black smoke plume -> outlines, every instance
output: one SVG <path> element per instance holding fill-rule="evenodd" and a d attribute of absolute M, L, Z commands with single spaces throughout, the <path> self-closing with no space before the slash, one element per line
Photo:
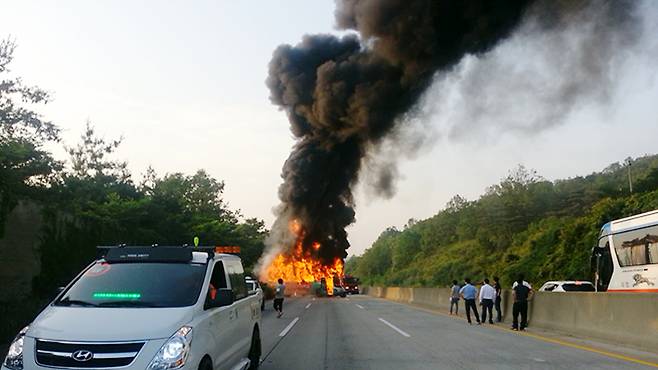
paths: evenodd
<path fill-rule="evenodd" d="M 297 46 L 282 45 L 276 49 L 269 65 L 269 75 L 266 82 L 271 92 L 271 101 L 287 113 L 296 144 L 283 167 L 279 197 L 281 201 L 270 242 L 281 251 L 292 246 L 287 224 L 293 219 L 299 220 L 304 230 L 303 250 L 329 264 L 336 258 L 345 258 L 349 244 L 345 228 L 356 220 L 352 190 L 358 179 L 364 160 L 397 125 L 402 124 L 432 82 L 437 72 L 448 71 L 467 55 L 480 55 L 491 50 L 514 31 L 536 1 L 518 0 L 338 0 L 335 16 L 338 29 L 355 32 L 345 36 L 319 35 L 305 36 Z M 544 21 L 544 28 L 560 24 L 561 13 L 574 7 L 558 0 L 556 5 L 551 5 Z M 381 179 L 374 182 L 382 193 L 390 192 L 395 169 L 382 171 Z M 314 241 L 322 245 L 318 251 L 311 247 Z"/>

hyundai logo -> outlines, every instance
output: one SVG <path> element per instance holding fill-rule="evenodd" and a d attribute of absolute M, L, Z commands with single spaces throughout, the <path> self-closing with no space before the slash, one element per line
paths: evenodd
<path fill-rule="evenodd" d="M 84 362 L 88 361 L 92 359 L 94 355 L 91 351 L 85 350 L 79 350 L 72 353 L 71 357 L 75 360 L 80 362 Z"/>

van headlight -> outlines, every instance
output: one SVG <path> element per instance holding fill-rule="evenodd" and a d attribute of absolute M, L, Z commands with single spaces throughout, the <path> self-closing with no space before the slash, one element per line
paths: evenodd
<path fill-rule="evenodd" d="M 148 366 L 148 370 L 161 370 L 178 369 L 184 365 L 189 355 L 192 338 L 192 328 L 188 326 L 185 326 L 181 328 L 165 342 Z"/>
<path fill-rule="evenodd" d="M 10 369 L 15 370 L 19 370 L 23 369 L 23 356 L 24 336 L 30 326 L 26 326 L 26 327 L 22 329 L 14 339 L 10 346 L 6 357 L 4 362 L 4 366 Z"/>

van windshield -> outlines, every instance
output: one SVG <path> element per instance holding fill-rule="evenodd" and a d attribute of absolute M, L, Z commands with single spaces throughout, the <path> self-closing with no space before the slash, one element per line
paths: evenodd
<path fill-rule="evenodd" d="M 82 276 L 55 302 L 56 306 L 122 307 L 183 307 L 195 304 L 199 295 L 204 279 L 207 265 L 203 264 L 177 263 L 115 263 L 97 262 L 84 272 Z"/>

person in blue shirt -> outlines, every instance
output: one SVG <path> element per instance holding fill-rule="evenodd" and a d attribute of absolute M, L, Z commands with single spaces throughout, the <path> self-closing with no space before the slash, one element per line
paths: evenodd
<path fill-rule="evenodd" d="M 465 304 L 467 320 L 469 324 L 472 324 L 470 313 L 471 309 L 473 310 L 478 325 L 481 324 L 477 308 L 475 301 L 477 296 L 477 290 L 471 283 L 470 278 L 465 278 L 465 284 L 460 290 L 460 294 L 464 300 Z"/>

